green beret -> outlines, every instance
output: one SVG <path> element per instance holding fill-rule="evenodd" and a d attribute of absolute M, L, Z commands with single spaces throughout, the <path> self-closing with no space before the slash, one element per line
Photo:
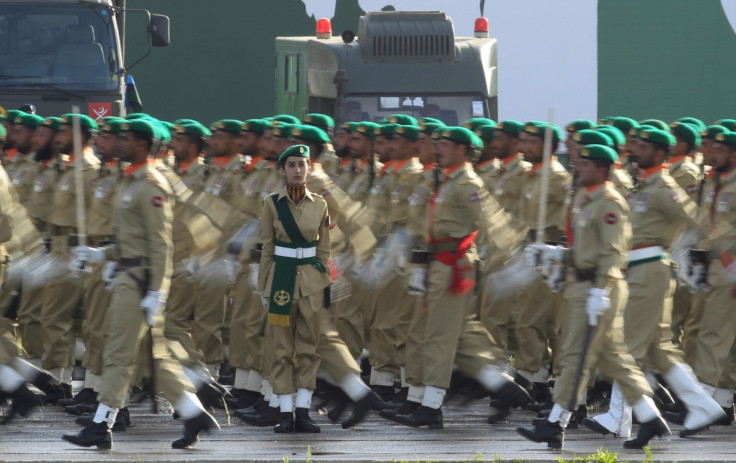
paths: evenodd
<path fill-rule="evenodd" d="M 389 138 L 395 134 L 396 130 L 399 125 L 398 123 L 385 123 L 387 124 L 378 125 L 374 130 L 374 136 L 384 136 Z"/>
<path fill-rule="evenodd" d="M 197 123 L 195 124 L 200 124 L 200 122 L 192 119 L 188 119 L 184 118 L 185 119 L 178 119 L 174 121 L 174 124 L 177 125 L 192 124 Z"/>
<path fill-rule="evenodd" d="M 698 131 L 702 131 L 706 129 L 706 126 L 704 122 L 699 119 L 692 117 L 684 117 L 677 119 L 676 123 L 677 122 L 686 123 L 693 125 L 697 128 Z"/>
<path fill-rule="evenodd" d="M 272 128 L 272 132 L 273 136 L 280 138 L 289 138 L 291 134 L 291 130 L 296 125 L 283 122 L 277 122 L 277 125 Z"/>
<path fill-rule="evenodd" d="M 130 120 L 146 119 L 151 118 L 151 116 L 145 113 L 130 113 L 125 116 L 125 119 Z"/>
<path fill-rule="evenodd" d="M 148 119 L 144 118 L 138 118 L 140 119 L 129 120 L 121 125 L 120 132 L 135 132 L 144 133 L 152 136 L 152 138 L 157 139 L 160 137 L 161 131 L 157 124 Z"/>
<path fill-rule="evenodd" d="M 397 135 L 412 141 L 416 141 L 420 132 L 420 128 L 416 126 L 406 125 L 398 125 L 395 129 L 395 135 Z"/>
<path fill-rule="evenodd" d="M 724 144 L 736 146 L 736 132 L 730 131 L 717 134 L 714 141 L 716 143 Z"/>
<path fill-rule="evenodd" d="M 493 120 L 487 118 L 481 117 L 475 117 L 469 119 L 463 123 L 463 127 L 470 129 L 471 131 L 475 131 L 481 126 L 490 125 L 495 128 L 496 124 Z"/>
<path fill-rule="evenodd" d="M 524 124 L 518 121 L 512 120 L 507 120 L 497 123 L 496 130 L 505 132 L 509 134 L 517 136 L 524 128 Z"/>
<path fill-rule="evenodd" d="M 474 131 L 483 141 L 491 141 L 495 134 L 496 128 L 495 124 L 491 125 L 481 125 L 477 127 Z"/>
<path fill-rule="evenodd" d="M 673 146 L 676 141 L 674 137 L 667 131 L 663 130 L 653 127 L 642 127 L 639 131 L 637 136 L 639 139 L 647 142 L 656 143 L 667 146 Z"/>
<path fill-rule="evenodd" d="M 213 132 L 218 131 L 222 131 L 237 135 L 241 132 L 242 128 L 243 122 L 238 120 L 232 119 L 222 119 L 211 124 L 210 129 Z"/>
<path fill-rule="evenodd" d="M 273 128 L 271 122 L 265 119 L 250 119 L 245 121 L 242 125 L 242 131 L 249 132 L 259 133 L 261 134 Z"/>
<path fill-rule="evenodd" d="M 154 119 L 153 121 L 156 125 L 159 131 L 158 139 L 163 143 L 169 143 L 171 140 L 171 129 L 169 129 L 168 122 L 157 120 L 159 119 Z M 173 129 L 175 129 L 175 125 L 171 124 Z"/>
<path fill-rule="evenodd" d="M 554 140 L 559 141 L 562 139 L 562 134 L 559 128 L 555 125 L 540 121 L 529 121 L 524 125 L 523 132 L 540 137 L 544 137 L 547 126 L 551 126 L 552 130 L 552 135 Z"/>
<path fill-rule="evenodd" d="M 287 148 L 284 151 L 278 158 L 278 163 L 283 165 L 288 157 L 300 157 L 309 159 L 310 155 L 310 150 L 308 146 L 299 144 L 300 145 L 294 145 Z"/>
<path fill-rule="evenodd" d="M 375 133 L 376 129 L 381 127 L 377 124 L 372 122 L 363 121 L 365 122 L 360 122 L 355 125 L 353 132 L 357 132 L 362 134 L 367 137 L 374 139 L 376 134 Z"/>
<path fill-rule="evenodd" d="M 334 128 L 334 119 L 328 115 L 317 113 L 312 113 L 305 115 L 302 121 L 303 124 L 318 127 L 326 132 L 330 129 Z"/>
<path fill-rule="evenodd" d="M 43 126 L 55 131 L 58 131 L 61 125 L 61 118 L 59 117 L 53 117 L 53 116 L 45 119 L 42 125 Z"/>
<path fill-rule="evenodd" d="M 598 159 L 610 162 L 612 164 L 618 161 L 619 157 L 615 150 L 611 147 L 598 144 L 591 144 L 583 147 L 578 154 L 580 158 L 589 159 Z"/>
<path fill-rule="evenodd" d="M 595 125 L 592 121 L 585 119 L 580 119 L 570 122 L 566 127 L 567 132 L 576 132 L 580 130 L 592 129 Z"/>
<path fill-rule="evenodd" d="M 676 121 L 670 125 L 671 129 L 671 133 L 675 134 L 689 144 L 693 148 L 700 146 L 701 142 L 700 130 L 694 124 Z"/>
<path fill-rule="evenodd" d="M 439 140 L 441 137 L 442 133 L 446 127 L 447 126 L 441 126 L 443 127 L 438 127 L 432 131 L 431 136 L 432 139 L 435 140 Z"/>
<path fill-rule="evenodd" d="M 268 119 L 272 121 L 272 123 L 277 122 L 285 123 L 294 125 L 297 124 L 301 124 L 301 122 L 297 117 L 289 115 L 282 114 L 280 115 L 276 115 L 266 119 Z"/>
<path fill-rule="evenodd" d="M 444 126 L 444 122 L 438 119 L 429 117 L 421 117 L 420 120 L 420 124 L 421 126 L 421 122 L 427 123 L 440 124 Z"/>
<path fill-rule="evenodd" d="M 359 123 L 357 122 L 345 122 L 341 125 L 340 129 L 345 131 L 349 133 L 352 133 L 355 129 Z"/>
<path fill-rule="evenodd" d="M 5 128 L 1 123 L 0 126 L 0 138 L 4 138 L 7 136 L 7 132 Z"/>
<path fill-rule="evenodd" d="M 626 142 L 626 137 L 623 132 L 614 126 L 609 126 L 605 125 L 594 129 L 598 132 L 606 135 L 610 137 L 614 145 L 614 149 L 618 147 L 623 147 Z"/>
<path fill-rule="evenodd" d="M 196 122 L 192 123 L 177 124 L 175 130 L 177 134 L 189 135 L 202 138 L 207 138 L 211 136 L 211 132 L 208 128 L 201 124 Z"/>
<path fill-rule="evenodd" d="M 175 125 L 174 123 L 168 121 L 160 120 L 159 119 L 159 123 L 163 126 L 165 127 L 171 132 L 175 131 L 176 126 Z"/>
<path fill-rule="evenodd" d="M 604 116 L 606 117 L 599 118 L 598 121 L 598 125 L 601 125 L 606 124 L 613 119 L 614 119 L 614 116 Z"/>
<path fill-rule="evenodd" d="M 726 128 L 730 131 L 735 131 L 736 129 L 736 120 L 732 119 L 721 119 L 715 122 L 716 125 L 720 125 Z"/>
<path fill-rule="evenodd" d="M 646 119 L 638 122 L 641 126 L 645 125 L 649 125 L 658 129 L 665 131 L 669 131 L 669 125 L 667 124 L 663 121 L 656 119 Z"/>
<path fill-rule="evenodd" d="M 4 121 L 5 120 L 11 123 L 14 123 L 15 118 L 20 115 L 25 114 L 27 114 L 25 112 L 18 110 L 10 109 L 12 110 L 6 110 L 4 117 Z"/>
<path fill-rule="evenodd" d="M 620 116 L 607 118 L 609 119 L 603 123 L 607 125 L 615 127 L 622 131 L 625 134 L 629 133 L 631 129 L 639 128 L 640 124 L 633 119 L 626 117 Z"/>
<path fill-rule="evenodd" d="M 454 142 L 464 144 L 470 147 L 474 147 L 479 149 L 483 149 L 483 142 L 474 132 L 467 128 L 463 127 L 454 127 L 448 126 L 441 129 L 439 138 L 454 141 Z"/>
<path fill-rule="evenodd" d="M 601 132 L 594 130 L 584 129 L 576 132 L 573 136 L 573 141 L 581 145 L 602 145 L 613 148 L 614 144 L 613 140 L 607 135 Z"/>
<path fill-rule="evenodd" d="M 96 133 L 98 129 L 98 125 L 95 120 L 88 116 L 83 114 L 78 114 L 80 126 L 88 130 L 92 133 Z M 75 114 L 69 113 L 62 116 L 61 119 L 60 125 L 72 125 L 72 118 Z"/>
<path fill-rule="evenodd" d="M 34 129 L 42 125 L 44 121 L 43 117 L 37 115 L 26 113 L 22 113 L 15 117 L 13 121 L 14 125 L 23 125 Z"/>
<path fill-rule="evenodd" d="M 388 122 L 403 125 L 409 125 L 413 126 L 418 127 L 418 121 L 413 117 L 408 115 L 402 114 L 395 114 L 388 117 Z"/>
<path fill-rule="evenodd" d="M 294 125 L 291 130 L 290 136 L 294 138 L 320 143 L 329 143 L 330 139 L 325 131 L 315 126 L 307 125 Z"/>
<path fill-rule="evenodd" d="M 100 126 L 100 132 L 104 133 L 115 134 L 119 134 L 122 130 L 122 125 L 128 122 L 126 119 L 114 117 L 105 117 Z"/>
<path fill-rule="evenodd" d="M 441 128 L 445 126 L 442 122 L 433 122 L 424 120 L 426 121 L 420 122 L 419 128 L 421 132 L 428 135 L 432 134 L 435 129 Z M 432 119 L 430 118 L 424 118 L 427 119 Z"/>
<path fill-rule="evenodd" d="M 705 130 L 701 131 L 701 139 L 706 138 L 714 139 L 717 134 L 722 133 L 728 132 L 729 130 L 723 126 L 719 125 L 711 125 L 707 126 Z"/>

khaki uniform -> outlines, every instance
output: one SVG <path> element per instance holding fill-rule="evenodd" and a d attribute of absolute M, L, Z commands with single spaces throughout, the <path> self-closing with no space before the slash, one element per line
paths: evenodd
<path fill-rule="evenodd" d="M 115 231 L 114 244 L 105 248 L 107 260 L 118 260 L 118 272 L 114 281 L 106 325 L 103 355 L 104 365 L 99 396 L 100 403 L 116 408 L 122 408 L 133 377 L 136 362 L 145 336 L 148 331 L 145 312 L 139 305 L 146 291 L 161 291 L 163 295 L 169 292 L 172 269 L 172 200 L 170 184 L 150 162 L 127 174 L 119 184 L 114 213 Z M 170 403 L 176 403 L 185 391 L 194 392 L 194 388 L 184 375 L 179 365 L 171 359 L 163 334 L 163 317 L 157 317 L 156 324 L 150 331 L 152 336 L 156 387 Z"/>
<path fill-rule="evenodd" d="M 7 261 L 7 254 L 5 249 L 2 244 L 12 240 L 12 219 L 6 214 L 8 208 L 12 205 L 17 203 L 17 195 L 7 174 L 4 168 L 0 167 L 0 288 L 5 282 L 5 276 Z M 13 333 L 12 321 L 4 316 L 4 314 L 0 314 L 0 365 L 12 365 L 14 357 L 17 355 L 16 341 Z"/>
<path fill-rule="evenodd" d="M 345 191 L 349 188 L 353 181 L 356 173 L 358 162 L 357 160 L 342 160 L 338 168 L 338 176 L 335 181 L 338 187 Z"/>
<path fill-rule="evenodd" d="M 589 273 L 584 277 L 576 277 L 566 285 L 565 298 L 568 314 L 568 324 L 560 358 L 561 374 L 556 380 L 554 391 L 554 402 L 568 408 L 573 398 L 576 404 L 588 382 L 589 371 L 595 364 L 608 379 L 617 380 L 628 404 L 635 404 L 643 395 L 652 396 L 652 391 L 647 381 L 626 349 L 623 337 L 623 308 L 628 296 L 628 289 L 621 270 L 626 264 L 627 254 L 631 241 L 631 227 L 629 221 L 629 207 L 610 181 L 591 191 L 584 189 L 577 192 L 571 217 L 572 241 L 564 256 L 564 264 L 575 269 L 575 273 Z M 582 352 L 584 335 L 588 325 L 588 317 L 586 312 L 587 292 L 592 287 L 608 289 L 611 307 L 598 320 L 593 332 L 579 383 L 579 391 L 574 391 L 576 376 Z"/>
<path fill-rule="evenodd" d="M 23 154 L 19 153 L 14 156 L 6 168 L 12 184 L 17 192 L 20 204 L 25 206 L 28 204 L 38 171 L 37 163 L 35 161 L 35 151 L 27 154 Z"/>
<path fill-rule="evenodd" d="M 609 179 L 614 185 L 619 193 L 626 199 L 629 195 L 634 189 L 634 184 L 632 179 L 628 172 L 622 167 L 617 167 L 614 165 L 611 170 Z"/>
<path fill-rule="evenodd" d="M 274 394 L 287 394 L 295 392 L 297 388 L 316 389 L 316 376 L 320 361 L 317 351 L 319 339 L 320 320 L 324 296 L 324 288 L 331 284 L 330 276 L 310 264 L 297 266 L 289 326 L 269 325 L 269 330 L 273 351 L 273 360 L 270 379 Z M 259 276 L 259 288 L 266 297 L 270 295 L 275 269 L 274 259 L 275 241 L 291 242 L 279 218 L 272 200 L 273 195 L 280 201 L 287 201 L 296 223 L 307 242 L 316 242 L 316 257 L 325 268 L 329 268 L 330 245 L 329 218 L 326 202 L 318 195 L 307 191 L 306 196 L 297 204 L 293 204 L 284 186 L 280 191 L 264 199 L 260 235 L 263 247 Z"/>
<path fill-rule="evenodd" d="M 319 156 L 317 160 L 323 167 L 324 171 L 333 179 L 337 179 L 340 172 L 340 158 L 336 155 L 332 144 L 328 143 L 325 147 L 323 151 Z"/>
<path fill-rule="evenodd" d="M 494 190 L 496 186 L 497 178 L 500 173 L 500 169 L 501 163 L 499 159 L 492 159 L 479 163 L 477 163 L 474 168 L 476 172 L 483 182 L 487 190 L 490 192 Z"/>
<path fill-rule="evenodd" d="M 199 157 L 185 165 L 177 165 L 176 171 L 184 185 L 194 193 L 200 193 L 205 187 L 205 171 L 206 167 L 203 158 Z"/>
<path fill-rule="evenodd" d="M 72 315 L 83 297 L 83 280 L 68 270 L 70 250 L 76 243 L 77 223 L 74 159 L 70 158 L 63 167 L 53 194 L 53 208 L 49 217 L 51 241 L 51 257 L 55 259 L 54 264 L 43 290 L 43 303 L 41 316 L 43 339 L 43 348 L 42 365 L 44 369 L 57 369 L 72 366 L 74 359 L 74 353 L 70 346 L 69 337 L 72 325 Z M 84 205 L 89 209 L 91 202 L 94 179 L 98 176 L 99 162 L 90 149 L 86 149 L 83 154 L 84 159 L 83 176 L 85 199 Z"/>

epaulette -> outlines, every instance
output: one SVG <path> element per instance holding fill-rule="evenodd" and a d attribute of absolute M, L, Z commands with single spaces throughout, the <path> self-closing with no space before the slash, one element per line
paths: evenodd
<path fill-rule="evenodd" d="M 611 201 L 615 201 L 616 199 L 617 198 L 613 195 L 611 195 L 610 193 L 605 195 L 605 199 Z"/>
<path fill-rule="evenodd" d="M 464 179 L 460 181 L 460 185 L 471 184 L 473 183 L 473 179 L 469 178 L 468 179 Z"/>

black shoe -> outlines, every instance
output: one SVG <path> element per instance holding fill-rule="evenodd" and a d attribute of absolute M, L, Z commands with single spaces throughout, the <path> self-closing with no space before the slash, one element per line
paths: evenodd
<path fill-rule="evenodd" d="M 381 400 L 375 393 L 371 391 L 365 396 L 356 402 L 355 403 L 353 409 L 353 415 L 347 420 L 342 423 L 342 429 L 348 429 L 363 421 L 370 410 L 375 410 L 380 411 L 384 409 L 384 404 Z M 407 401 L 404 403 L 411 403 Z"/>
<path fill-rule="evenodd" d="M 584 403 L 578 406 L 578 409 L 571 413 L 570 420 L 568 424 L 567 429 L 578 429 L 578 424 L 582 422 L 582 420 L 587 418 L 588 413 L 587 412 L 587 407 Z"/>
<path fill-rule="evenodd" d="M 722 417 L 711 424 L 713 426 L 731 426 L 733 422 L 734 422 L 736 418 L 733 406 L 726 408 L 724 406 L 723 410 L 727 416 Z"/>
<path fill-rule="evenodd" d="M 679 425 L 683 425 L 687 415 L 687 410 L 683 410 L 678 412 L 666 412 L 662 413 L 663 418 L 669 422 L 673 424 Z"/>
<path fill-rule="evenodd" d="M 664 435 L 669 435 L 671 432 L 665 421 L 661 417 L 657 417 L 647 422 L 642 423 L 636 438 L 624 442 L 624 448 L 629 449 L 643 449 L 653 437 L 660 437 Z"/>
<path fill-rule="evenodd" d="M 375 385 L 371 385 L 370 388 L 380 397 L 383 402 L 388 402 L 392 400 L 396 394 L 394 388 L 390 386 Z"/>
<path fill-rule="evenodd" d="M 586 398 L 586 405 L 589 407 L 600 407 L 609 402 L 611 396 L 612 384 L 604 380 L 597 380 L 592 388 L 589 387 Z"/>
<path fill-rule="evenodd" d="M 75 416 L 79 416 L 84 414 L 95 413 L 96 410 L 99 403 L 95 402 L 93 403 L 83 403 L 70 405 L 65 407 L 65 412 Z"/>
<path fill-rule="evenodd" d="M 410 401 L 406 401 L 401 407 L 392 409 L 390 408 L 384 408 L 379 414 L 380 416 L 388 419 L 394 421 L 397 416 L 404 415 L 408 415 L 413 413 L 419 408 L 421 404 L 416 402 Z"/>
<path fill-rule="evenodd" d="M 182 438 L 175 440 L 172 444 L 172 448 L 177 449 L 183 449 L 189 447 L 198 441 L 198 437 L 201 432 L 221 428 L 215 419 L 208 412 L 203 411 L 198 415 L 191 419 L 186 420 L 184 424 L 184 434 Z"/>
<path fill-rule="evenodd" d="M 236 410 L 248 408 L 255 404 L 257 400 L 263 397 L 260 392 L 234 388 L 229 391 L 231 396 L 225 399 L 228 406 L 229 407 Z"/>
<path fill-rule="evenodd" d="M 331 402 L 336 403 L 327 413 L 328 418 L 334 423 L 339 421 L 347 408 L 348 408 L 349 402 L 348 400 L 336 400 Z"/>
<path fill-rule="evenodd" d="M 520 385 L 512 381 L 507 381 L 495 394 L 500 405 L 504 405 L 510 408 L 513 407 L 525 407 L 531 400 L 529 393 Z M 498 408 L 504 408 L 503 406 Z"/>
<path fill-rule="evenodd" d="M 301 433 L 320 433 L 320 427 L 313 422 L 308 413 L 310 409 L 304 408 L 295 408 L 294 428 L 294 432 Z"/>
<path fill-rule="evenodd" d="M 429 426 L 430 429 L 443 429 L 443 417 L 441 408 L 436 409 L 421 405 L 416 411 L 408 415 L 397 415 L 394 421 L 400 424 L 413 427 Z"/>
<path fill-rule="evenodd" d="M 664 410 L 675 405 L 675 401 L 672 396 L 668 389 L 662 384 L 658 384 L 654 391 L 653 399 L 659 410 Z"/>
<path fill-rule="evenodd" d="M 129 409 L 125 407 L 118 411 L 115 422 L 112 428 L 112 432 L 125 432 L 131 424 Z M 78 417 L 75 421 L 76 424 L 86 427 L 89 427 L 93 422 L 95 410 L 91 413 L 86 413 Z"/>
<path fill-rule="evenodd" d="M 398 408 L 406 402 L 408 394 L 408 387 L 403 387 L 405 388 L 401 388 L 399 392 L 395 394 L 395 396 L 387 403 L 384 405 L 388 408 Z"/>
<path fill-rule="evenodd" d="M 21 417 L 25 417 L 35 408 L 39 405 L 38 400 L 33 392 L 29 390 L 24 382 L 20 387 L 8 395 L 12 400 L 10 409 L 5 417 L 0 422 L 0 424 L 6 424 L 16 415 L 20 415 Z"/>
<path fill-rule="evenodd" d="M 274 433 L 293 433 L 295 425 L 293 413 L 289 412 L 280 413 L 278 422 L 274 427 Z"/>
<path fill-rule="evenodd" d="M 254 404 L 247 408 L 241 409 L 237 409 L 232 413 L 236 416 L 241 417 L 245 415 L 255 415 L 261 413 L 265 408 L 269 406 L 269 402 L 262 397 L 261 396 Z"/>
<path fill-rule="evenodd" d="M 241 420 L 247 424 L 259 427 L 274 426 L 280 422 L 280 413 L 278 407 L 265 406 L 256 414 L 241 414 L 240 416 Z"/>
<path fill-rule="evenodd" d="M 108 450 L 112 448 L 112 435 L 106 422 L 100 423 L 92 423 L 83 429 L 76 435 L 63 435 L 62 438 L 67 441 L 73 444 L 84 447 L 90 447 L 95 446 L 99 449 L 104 449 Z"/>
<path fill-rule="evenodd" d="M 220 374 L 217 380 L 217 384 L 224 385 L 233 386 L 235 379 L 236 369 L 230 365 L 225 361 L 220 368 Z"/>
<path fill-rule="evenodd" d="M 71 398 L 71 386 L 67 384 L 46 384 L 41 390 L 47 395 L 43 400 L 44 404 L 56 404 L 60 399 Z"/>
<path fill-rule="evenodd" d="M 83 388 L 77 395 L 70 399 L 59 399 L 56 405 L 64 407 L 72 406 L 80 404 L 86 404 L 97 403 L 97 393 L 93 389 L 89 388 Z"/>
<path fill-rule="evenodd" d="M 560 426 L 558 422 L 553 423 L 546 420 L 532 428 L 517 427 L 516 429 L 519 434 L 528 439 L 534 442 L 546 442 L 549 448 L 558 450 L 561 449 L 564 441 L 564 429 Z"/>
<path fill-rule="evenodd" d="M 611 433 L 609 430 L 595 420 L 594 419 L 584 418 L 581 423 L 589 429 L 593 431 L 602 435 L 606 435 Z"/>
<path fill-rule="evenodd" d="M 214 382 L 210 382 L 203 385 L 197 390 L 196 394 L 205 409 L 210 408 L 216 408 L 220 409 L 224 408 L 224 401 L 230 396 L 229 392 L 220 385 Z"/>

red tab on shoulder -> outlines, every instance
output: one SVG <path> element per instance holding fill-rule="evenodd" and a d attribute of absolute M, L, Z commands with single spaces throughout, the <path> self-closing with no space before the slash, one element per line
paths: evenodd
<path fill-rule="evenodd" d="M 156 196 L 152 198 L 152 204 L 153 206 L 158 208 L 162 207 L 163 203 L 165 202 L 165 198 L 161 196 Z"/>
<path fill-rule="evenodd" d="M 617 215 L 613 213 L 609 213 L 604 216 L 604 218 L 605 222 L 610 225 L 617 223 L 618 219 Z"/>

